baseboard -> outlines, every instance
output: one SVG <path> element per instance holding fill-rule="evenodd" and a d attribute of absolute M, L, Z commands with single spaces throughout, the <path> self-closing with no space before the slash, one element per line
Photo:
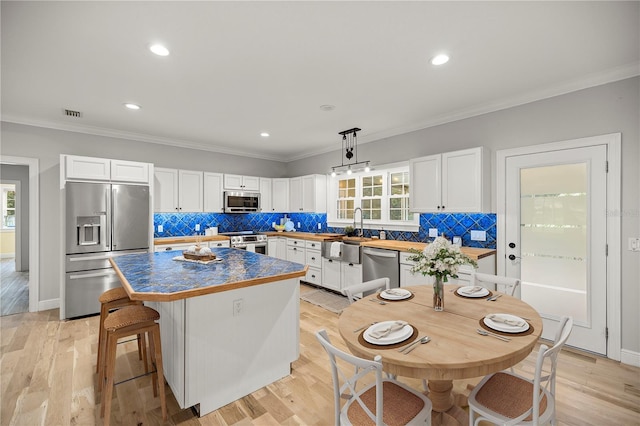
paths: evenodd
<path fill-rule="evenodd" d="M 1 253 L 0 255 L 0 259 L 11 258 L 15 258 L 15 253 Z"/>
<path fill-rule="evenodd" d="M 38 302 L 38 311 L 43 311 L 52 309 L 56 309 L 60 307 L 60 300 L 61 299 L 57 298 L 56 299 L 52 299 L 41 301 Z"/>
<path fill-rule="evenodd" d="M 637 367 L 640 367 L 640 353 L 622 349 L 621 352 L 621 363 L 626 364 Z"/>

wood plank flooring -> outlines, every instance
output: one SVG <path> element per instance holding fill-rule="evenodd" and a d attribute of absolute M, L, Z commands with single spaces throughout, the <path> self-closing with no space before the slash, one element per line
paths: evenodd
<path fill-rule="evenodd" d="M 18 313 L 28 312 L 29 308 L 29 272 L 15 272 L 15 259 L 9 258 L 0 260 L 0 316 L 10 315 Z"/>
<path fill-rule="evenodd" d="M 36 313 L 26 313 L 0 318 L 0 425 L 102 425 L 95 390 L 95 371 L 98 316 L 62 322 L 58 320 L 58 309 Z M 333 424 L 333 402 L 331 377 L 328 358 L 315 339 L 314 332 L 325 327 L 335 345 L 345 348 L 337 332 L 338 315 L 301 300 L 300 311 L 300 358 L 293 362 L 293 374 L 199 419 L 190 409 L 180 410 L 167 385 L 168 425 L 316 425 L 323 426 Z M 623 365 L 607 359 L 571 350 L 564 350 L 558 359 L 558 425 L 640 425 L 640 369 Z M 153 397 L 150 378 L 146 377 L 116 386 L 112 409 L 112 425 L 151 425 L 162 424 L 159 399 Z M 116 381 L 142 372 L 135 342 L 119 344 Z M 479 382 L 478 378 L 454 382 L 455 391 L 468 394 L 467 387 Z M 516 366 L 519 371 L 526 373 L 535 369 L 535 354 Z M 416 388 L 422 386 L 418 380 L 400 378 L 406 383 Z M 302 291 L 314 290 L 302 285 Z"/>

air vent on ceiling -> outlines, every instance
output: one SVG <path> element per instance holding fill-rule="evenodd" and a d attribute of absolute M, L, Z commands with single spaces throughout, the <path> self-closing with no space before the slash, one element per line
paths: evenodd
<path fill-rule="evenodd" d="M 82 117 L 82 113 L 80 111 L 76 111 L 67 109 L 64 109 L 64 115 L 69 117 L 80 118 Z"/>

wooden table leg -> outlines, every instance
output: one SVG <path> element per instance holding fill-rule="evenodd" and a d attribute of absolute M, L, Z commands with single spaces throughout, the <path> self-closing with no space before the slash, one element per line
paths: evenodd
<path fill-rule="evenodd" d="M 453 402 L 462 402 L 452 393 L 453 385 L 453 380 L 429 380 L 428 385 L 429 391 L 427 395 L 433 403 L 432 420 L 432 425 L 468 425 L 468 413 Z"/>

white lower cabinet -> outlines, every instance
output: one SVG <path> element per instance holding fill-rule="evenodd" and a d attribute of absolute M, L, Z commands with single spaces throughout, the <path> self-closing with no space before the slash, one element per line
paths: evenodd
<path fill-rule="evenodd" d="M 434 281 L 434 277 L 428 275 L 424 276 L 420 273 L 410 272 L 415 263 L 408 260 L 412 253 L 400 252 L 400 287 L 404 287 L 416 285 L 432 285 Z M 457 279 L 452 278 L 448 280 L 446 284 L 468 285 L 470 281 L 470 276 L 474 271 L 474 268 L 468 265 L 462 265 L 459 269 Z M 481 258 L 477 261 L 478 267 L 475 271 L 490 274 L 495 274 L 496 269 L 495 264 L 495 254 Z"/>
<path fill-rule="evenodd" d="M 225 240 L 223 241 L 209 241 L 208 243 L 208 247 L 213 248 L 217 248 L 221 247 L 228 248 L 230 247 L 230 242 L 229 240 Z"/>
<path fill-rule="evenodd" d="M 305 241 L 296 239 L 289 239 L 287 242 L 287 260 L 293 262 L 304 264 L 306 264 Z"/>
<path fill-rule="evenodd" d="M 348 287 L 354 285 L 362 283 L 362 264 L 355 264 L 351 263 L 341 262 L 341 291 Z"/>
<path fill-rule="evenodd" d="M 267 254 L 272 257 L 279 258 L 277 259 L 287 260 L 287 238 L 283 237 L 269 237 L 268 240 Z"/>
<path fill-rule="evenodd" d="M 156 252 L 160 252 L 178 250 L 184 250 L 188 248 L 193 245 L 195 244 L 193 243 L 180 243 L 176 244 L 170 244 L 154 245 L 154 251 Z"/>
<path fill-rule="evenodd" d="M 337 291 L 341 291 L 341 281 L 342 283 L 341 274 L 341 262 L 337 260 L 322 258 L 322 286 L 329 289 Z"/>
<path fill-rule="evenodd" d="M 305 262 L 308 266 L 308 270 L 304 281 L 306 281 L 316 285 L 322 285 L 322 266 L 321 247 L 321 243 L 313 241 L 306 241 L 305 248 L 306 260 Z"/>

